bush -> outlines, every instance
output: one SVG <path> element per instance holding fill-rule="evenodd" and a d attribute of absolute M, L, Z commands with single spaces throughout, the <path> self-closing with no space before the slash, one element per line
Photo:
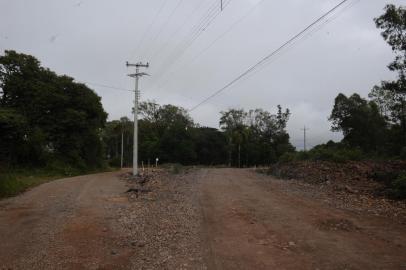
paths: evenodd
<path fill-rule="evenodd" d="M 281 157 L 280 155 L 279 162 L 283 163 L 287 163 L 295 161 L 297 158 L 296 159 L 297 154 L 293 152 L 288 152 L 284 153 Z"/>
<path fill-rule="evenodd" d="M 393 181 L 392 186 L 392 196 L 396 199 L 406 199 L 406 173 L 404 173 L 400 175 Z"/>
<path fill-rule="evenodd" d="M 400 153 L 400 159 L 405 160 L 406 160 L 406 147 L 403 147 Z"/>
<path fill-rule="evenodd" d="M 109 166 L 118 168 L 121 167 L 121 158 L 119 157 L 115 157 L 117 158 L 114 158 L 110 160 L 109 161 Z"/>
<path fill-rule="evenodd" d="M 280 162 L 285 163 L 296 161 L 312 160 L 315 161 L 330 161 L 340 163 L 348 161 L 360 160 L 363 156 L 363 153 L 359 149 L 338 148 L 336 147 L 332 148 L 325 145 L 321 145 L 314 148 L 307 152 L 302 151 L 298 152 L 292 152 L 286 153 L 281 156 L 279 160 Z"/>

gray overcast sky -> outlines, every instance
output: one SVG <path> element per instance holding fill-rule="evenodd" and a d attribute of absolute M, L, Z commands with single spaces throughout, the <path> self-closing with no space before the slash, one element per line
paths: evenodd
<path fill-rule="evenodd" d="M 162 104 L 170 103 L 189 108 L 223 86 L 342 0 L 290 0 L 286 1 L 256 0 L 225 0 L 226 8 L 184 52 L 183 45 L 191 37 L 190 33 L 206 14 L 212 5 L 221 0 L 118 0 L 0 0 L 0 50 L 10 49 L 34 55 L 46 66 L 60 74 L 66 74 L 80 81 L 94 82 L 129 89 L 133 88 L 133 80 L 125 75 L 129 72 L 125 66 L 125 61 L 149 61 L 152 67 L 147 71 L 152 76 L 143 78 L 140 85 L 142 100 L 153 99 Z M 394 57 L 388 45 L 384 42 L 372 19 L 382 14 L 385 4 L 406 5 L 406 0 L 350 0 L 348 6 L 331 16 L 325 24 L 270 61 L 268 65 L 244 79 L 191 113 L 197 123 L 218 128 L 219 112 L 233 107 L 249 109 L 260 108 L 275 112 L 277 104 L 290 108 L 292 114 L 288 127 L 292 142 L 298 149 L 302 147 L 302 126 L 309 127 L 308 137 L 310 146 L 332 139 L 339 139 L 341 135 L 330 132 L 330 124 L 327 119 L 331 110 L 335 96 L 340 92 L 347 94 L 357 92 L 366 97 L 372 86 L 383 80 L 396 76 L 385 67 Z M 125 115 L 131 118 L 132 93 L 104 88 L 92 85 L 93 89 L 100 95 L 105 109 L 109 114 L 109 119 L 115 119 Z M 199 53 L 220 36 L 223 36 L 203 54 Z M 235 21 L 239 21 L 227 34 L 222 35 Z M 253 11 L 245 16 L 254 7 Z"/>

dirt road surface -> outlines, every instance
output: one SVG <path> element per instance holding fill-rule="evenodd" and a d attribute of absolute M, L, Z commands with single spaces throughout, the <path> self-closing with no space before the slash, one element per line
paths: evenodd
<path fill-rule="evenodd" d="M 175 175 L 164 172 L 155 173 L 151 181 L 144 186 L 145 193 L 127 193 L 128 187 L 135 187 L 133 183 L 121 179 L 123 172 L 114 172 L 63 179 L 42 185 L 16 197 L 0 201 L 0 269 L 321 269 L 406 269 L 406 226 L 390 219 L 349 209 L 340 209 L 332 206 L 316 192 L 312 193 L 302 191 L 293 181 L 285 181 L 258 174 L 251 170 L 225 169 L 194 169 Z"/>

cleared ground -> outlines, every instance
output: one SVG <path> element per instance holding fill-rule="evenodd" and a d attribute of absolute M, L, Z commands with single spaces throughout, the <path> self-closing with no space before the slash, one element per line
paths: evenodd
<path fill-rule="evenodd" d="M 406 269 L 406 226 L 386 218 L 332 207 L 318 196 L 303 192 L 292 182 L 281 181 L 248 170 L 228 169 L 197 169 L 175 176 L 164 172 L 157 173 L 144 188 L 152 191 L 138 194 L 125 193 L 131 184 L 119 179 L 122 172 L 107 173 L 64 179 L 42 185 L 20 196 L 0 201 L 0 269 Z"/>

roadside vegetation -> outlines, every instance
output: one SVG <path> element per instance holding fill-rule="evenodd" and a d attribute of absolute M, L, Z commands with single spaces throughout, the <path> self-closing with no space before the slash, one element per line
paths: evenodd
<path fill-rule="evenodd" d="M 341 93 L 336 96 L 330 117 L 332 131 L 343 133 L 342 142 L 329 142 L 316 146 L 309 151 L 296 151 L 290 142 L 286 128 L 291 112 L 278 105 L 274 113 L 258 108 L 249 110 L 234 108 L 219 113 L 219 129 L 201 126 L 194 122 L 185 109 L 171 104 L 161 105 L 153 101 L 141 102 L 139 110 L 139 161 L 145 167 L 154 166 L 158 157 L 160 164 L 171 163 L 174 173 L 181 170 L 182 166 L 191 165 L 249 167 L 254 166 L 269 166 L 275 164 L 292 164 L 300 162 L 326 162 L 340 163 L 369 160 L 406 160 L 406 8 L 387 5 L 383 15 L 375 19 L 376 26 L 382 30 L 382 36 L 397 56 L 388 68 L 397 74 L 397 80 L 383 81 L 372 89 L 368 97 L 362 97 L 356 93 L 349 96 Z M 121 163 L 121 151 L 123 147 L 123 166 L 132 166 L 133 122 L 126 117 L 116 120 L 108 121 L 99 96 L 86 86 L 65 75 L 61 76 L 42 66 L 35 57 L 13 51 L 6 51 L 0 58 L 0 196 L 13 194 L 49 179 L 101 170 L 105 170 L 108 166 L 119 167 Z M 405 173 L 401 171 L 396 177 L 392 177 L 388 185 L 394 197 L 405 198 Z"/>
<path fill-rule="evenodd" d="M 102 106 L 99 97 L 90 89 L 83 84 L 77 83 L 71 77 L 58 75 L 48 69 L 41 66 L 39 61 L 32 56 L 18 53 L 14 51 L 6 51 L 4 55 L 0 57 L 0 196 L 14 195 L 28 188 L 53 178 L 76 175 L 105 169 L 104 150 L 100 135 L 106 121 L 107 115 Z"/>
<path fill-rule="evenodd" d="M 290 114 L 289 110 L 283 111 L 279 105 L 275 114 L 259 109 L 246 111 L 242 109 L 232 109 L 220 113 L 221 117 L 219 121 L 220 130 L 214 128 L 202 127 L 192 121 L 185 109 L 171 105 L 159 105 L 152 101 L 140 103 L 139 142 L 139 154 L 140 160 L 146 166 L 155 164 L 155 159 L 159 158 L 159 163 L 179 163 L 185 165 L 226 165 L 238 167 L 245 167 L 257 165 L 267 165 L 277 162 L 280 156 L 287 152 L 293 151 L 294 147 L 290 143 L 286 127 Z M 124 145 L 124 165 L 130 165 L 132 161 L 132 152 L 133 122 L 124 116 L 120 121 L 112 121 L 107 123 L 103 136 L 111 165 L 120 165 L 120 159 L 122 134 Z"/>
<path fill-rule="evenodd" d="M 63 178 L 76 176 L 85 174 L 96 173 L 102 171 L 109 171 L 114 170 L 114 168 L 108 167 L 98 168 L 85 170 L 81 170 L 71 167 L 67 164 L 55 164 L 45 167 L 37 167 L 15 168 L 6 171 L 6 170 L 0 173 L 0 198 L 17 195 L 31 188 L 50 181 Z"/>
<path fill-rule="evenodd" d="M 392 81 L 382 81 L 379 85 L 375 85 L 366 99 L 355 93 L 349 96 L 341 93 L 335 98 L 334 105 L 329 119 L 332 123 L 331 130 L 343 133 L 343 139 L 339 142 L 330 141 L 324 144 L 318 145 L 308 151 L 294 151 L 283 154 L 279 159 L 279 163 L 271 167 L 268 173 L 284 178 L 301 178 L 307 181 L 319 183 L 325 183 L 331 180 L 341 184 L 354 175 L 358 176 L 350 183 L 356 185 L 362 183 L 373 186 L 374 194 L 378 193 L 394 199 L 406 199 L 406 146 L 406 8 L 387 4 L 383 15 L 375 19 L 376 27 L 382 30 L 382 37 L 391 47 L 396 56 L 394 61 L 387 66 L 390 70 L 397 73 L 397 79 Z M 372 181 L 382 185 L 377 187 L 369 183 Z"/>

